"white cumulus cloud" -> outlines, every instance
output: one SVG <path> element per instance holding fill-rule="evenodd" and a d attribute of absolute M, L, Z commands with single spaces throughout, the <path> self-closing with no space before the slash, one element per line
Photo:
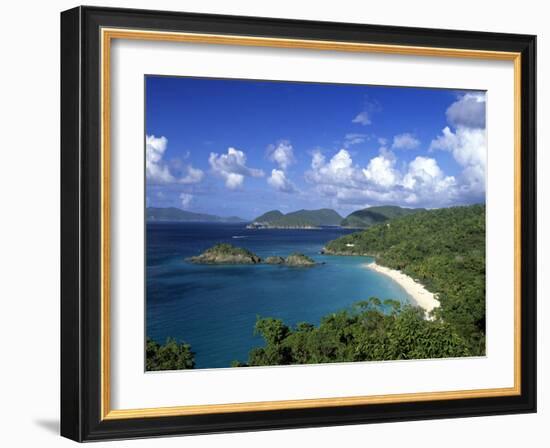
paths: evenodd
<path fill-rule="evenodd" d="M 277 190 L 283 192 L 288 193 L 292 193 L 296 191 L 294 184 L 287 178 L 285 172 L 277 169 L 273 169 L 270 176 L 267 180 L 268 184 Z"/>
<path fill-rule="evenodd" d="M 191 164 L 186 167 L 186 174 L 182 177 L 179 179 L 179 183 L 186 184 L 192 184 L 200 182 L 203 178 L 204 177 L 204 173 L 202 170 L 194 168 Z"/>
<path fill-rule="evenodd" d="M 274 144 L 268 145 L 267 152 L 269 160 L 275 163 L 277 163 L 282 170 L 286 170 L 290 166 L 296 162 L 293 150 L 293 147 L 290 142 L 286 140 L 282 140 L 275 145 Z"/>
<path fill-rule="evenodd" d="M 179 196 L 181 203 L 182 208 L 185 209 L 189 207 L 193 199 L 193 195 L 191 194 L 185 193 L 181 193 Z"/>
<path fill-rule="evenodd" d="M 462 126 L 472 128 L 485 128 L 486 114 L 486 98 L 485 93 L 467 93 L 462 96 L 449 107 L 446 112 L 447 119 L 450 124 L 457 127 Z"/>
<path fill-rule="evenodd" d="M 366 168 L 362 170 L 363 173 L 366 179 L 378 186 L 386 188 L 393 187 L 399 182 L 400 176 L 399 172 L 395 168 L 395 159 L 390 152 L 383 151 L 379 156 L 372 158 Z"/>
<path fill-rule="evenodd" d="M 454 132 L 448 127 L 444 128 L 441 135 L 432 141 L 430 148 L 433 149 L 445 150 L 451 152 L 454 158 L 461 166 L 478 165 L 485 167 L 486 161 L 486 152 L 487 146 L 486 137 L 486 133 L 484 129 L 469 128 L 460 126 Z"/>
<path fill-rule="evenodd" d="M 468 192 L 479 195 L 485 192 L 486 155 L 487 151 L 487 141 L 485 129 L 475 128 L 469 128 L 461 126 L 454 131 L 447 127 L 444 128 L 441 135 L 432 141 L 430 148 L 432 150 L 442 150 L 450 152 L 457 163 L 463 168 L 461 178 L 462 187 L 463 192 Z"/>
<path fill-rule="evenodd" d="M 403 150 L 414 149 L 420 145 L 420 141 L 413 135 L 409 133 L 405 133 L 394 136 L 392 145 L 392 149 L 405 149 Z"/>
<path fill-rule="evenodd" d="M 146 177 L 151 180 L 161 183 L 166 183 L 173 182 L 174 178 L 170 172 L 166 164 L 163 163 L 163 157 L 167 147 L 168 140 L 163 136 L 158 138 L 153 135 L 146 135 Z"/>
<path fill-rule="evenodd" d="M 409 163 L 408 170 L 404 176 L 401 184 L 407 189 L 412 190 L 416 193 L 424 191 L 428 194 L 437 194 L 444 193 L 453 196 L 454 192 L 450 191 L 456 186 L 456 179 L 452 176 L 445 176 L 435 159 L 421 156 L 417 156 L 414 160 Z"/>
<path fill-rule="evenodd" d="M 448 122 L 454 127 L 445 127 L 439 136 L 431 141 L 430 151 L 440 150 L 450 152 L 457 163 L 462 167 L 462 171 L 457 181 L 461 197 L 470 200 L 482 200 L 485 192 L 486 163 L 487 151 L 487 138 L 485 126 L 486 98 L 484 93 L 467 93 L 461 97 L 448 108 L 446 113 Z"/>
<path fill-rule="evenodd" d="M 410 206 L 439 206 L 448 205 L 456 197 L 457 185 L 455 178 L 444 174 L 435 159 L 419 156 L 407 164 L 399 164 L 395 154 L 382 146 L 378 155 L 370 159 L 366 167 L 361 168 L 355 164 L 349 152 L 342 149 L 329 160 L 320 152 L 314 152 L 312 156 L 311 169 L 306 172 L 306 180 L 314 184 L 317 193 L 330 198 L 336 206 L 345 206 L 351 204 L 363 205 L 367 203 L 392 204 L 398 204 Z"/>
<path fill-rule="evenodd" d="M 353 183 L 358 173 L 357 167 L 354 167 L 352 158 L 349 152 L 345 149 L 340 149 L 327 163 L 324 155 L 319 151 L 314 151 L 312 156 L 311 169 L 306 172 L 306 180 L 315 183 L 321 184 L 348 185 Z"/>
<path fill-rule="evenodd" d="M 311 167 L 305 174 L 306 181 L 314 185 L 315 192 L 328 198 L 335 206 L 346 207 L 351 205 L 364 206 L 364 204 L 393 204 L 411 206 L 438 207 L 483 200 L 485 189 L 485 180 L 487 139 L 485 129 L 485 94 L 467 93 L 456 100 L 447 110 L 447 118 L 449 125 L 430 144 L 429 151 L 447 151 L 452 155 L 459 168 L 458 175 L 454 170 L 451 176 L 446 173 L 436 158 L 425 155 L 415 155 L 410 162 L 397 158 L 398 150 L 415 150 L 422 144 L 414 134 L 404 133 L 396 135 L 389 141 L 383 138 L 378 139 L 380 146 L 378 155 L 370 158 L 365 165 L 359 166 L 353 159 L 346 145 L 331 157 L 317 151 L 312 154 Z M 370 123 L 369 113 L 357 116 L 354 122 L 366 124 Z"/>
<path fill-rule="evenodd" d="M 178 183 L 189 184 L 199 183 L 204 178 L 204 172 L 189 165 L 184 168 L 181 176 L 176 176 L 171 170 L 168 164 L 163 160 L 167 149 L 168 142 L 167 138 L 163 136 L 159 137 L 152 135 L 146 135 L 146 177 L 148 182 L 160 184 Z"/>
<path fill-rule="evenodd" d="M 358 114 L 355 117 L 352 121 L 352 123 L 360 124 L 364 126 L 371 124 L 371 120 L 368 112 L 367 111 L 363 111 Z"/>
<path fill-rule="evenodd" d="M 212 152 L 209 157 L 209 163 L 213 172 L 225 180 L 226 187 L 230 189 L 236 189 L 242 186 L 246 177 L 260 177 L 264 176 L 264 172 L 260 169 L 250 168 L 246 166 L 247 159 L 246 155 L 243 151 L 230 147 L 225 154 L 220 154 Z"/>

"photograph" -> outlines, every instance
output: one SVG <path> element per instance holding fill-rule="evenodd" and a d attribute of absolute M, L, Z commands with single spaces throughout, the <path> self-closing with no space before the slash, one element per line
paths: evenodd
<path fill-rule="evenodd" d="M 234 368 L 476 357 L 486 356 L 486 220 L 487 98 L 485 90 L 472 90 L 270 80 L 189 77 L 148 74 L 144 76 L 145 102 L 145 129 L 143 155 L 145 183 L 145 371 Z"/>

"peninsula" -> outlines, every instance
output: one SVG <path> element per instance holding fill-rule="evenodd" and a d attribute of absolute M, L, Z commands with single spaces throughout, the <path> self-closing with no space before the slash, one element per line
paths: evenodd
<path fill-rule="evenodd" d="M 373 257 L 376 262 L 367 267 L 390 277 L 400 284 L 430 316 L 452 326 L 467 343 L 471 354 L 484 355 L 485 320 L 485 204 L 472 205 L 420 211 L 397 218 L 339 238 L 326 244 L 322 253 L 329 255 L 354 255 Z"/>

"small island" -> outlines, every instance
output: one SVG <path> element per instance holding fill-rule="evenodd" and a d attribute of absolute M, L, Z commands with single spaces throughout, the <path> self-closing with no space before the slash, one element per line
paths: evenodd
<path fill-rule="evenodd" d="M 214 246 L 208 249 L 200 255 L 192 257 L 188 260 L 193 263 L 200 264 L 257 264 L 262 262 L 261 258 L 246 249 L 233 246 L 229 244 L 222 243 Z"/>
<path fill-rule="evenodd" d="M 303 254 L 299 253 L 293 253 L 286 258 L 284 264 L 288 266 L 304 267 L 313 266 L 317 264 L 313 259 Z"/>
<path fill-rule="evenodd" d="M 255 254 L 244 248 L 238 247 L 225 243 L 220 243 L 208 249 L 201 254 L 187 259 L 189 262 L 197 264 L 215 264 L 219 265 L 230 264 L 254 265 L 263 263 L 268 264 L 295 267 L 308 267 L 318 265 L 312 258 L 300 253 L 293 253 L 287 257 L 273 256 L 267 257 L 265 261 Z"/>

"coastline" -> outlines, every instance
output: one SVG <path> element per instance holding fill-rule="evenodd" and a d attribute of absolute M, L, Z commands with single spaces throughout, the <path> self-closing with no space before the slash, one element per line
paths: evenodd
<path fill-rule="evenodd" d="M 395 270 L 379 265 L 375 262 L 371 262 L 363 265 L 365 267 L 381 274 L 388 276 L 402 287 L 413 299 L 418 306 L 425 310 L 426 316 L 428 316 L 429 312 L 440 306 L 440 302 L 437 300 L 436 295 L 430 292 L 421 284 L 415 281 L 414 279 L 398 270 Z"/>

